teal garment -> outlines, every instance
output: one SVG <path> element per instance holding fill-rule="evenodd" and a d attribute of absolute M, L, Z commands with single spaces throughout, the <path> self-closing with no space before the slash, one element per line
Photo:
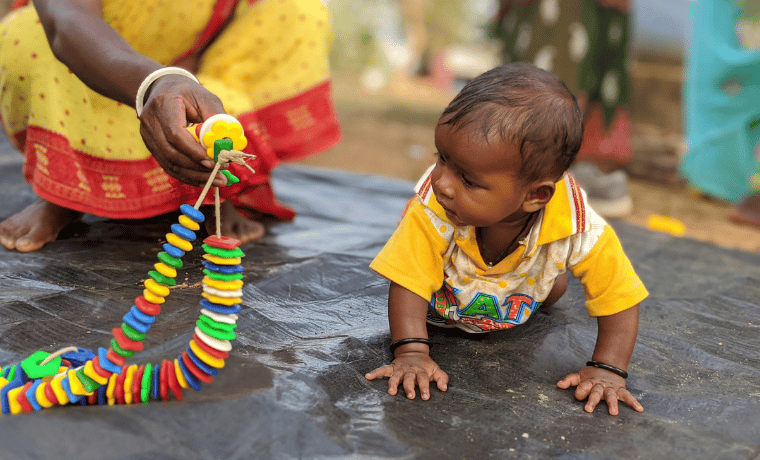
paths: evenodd
<path fill-rule="evenodd" d="M 728 201 L 738 201 L 757 189 L 758 166 L 755 151 L 760 141 L 760 52 L 747 50 L 741 46 L 737 31 L 737 21 L 741 18 L 736 0 L 701 0 L 694 3 L 690 46 L 687 54 L 683 104 L 687 149 L 681 168 L 684 178 L 705 193 Z"/>

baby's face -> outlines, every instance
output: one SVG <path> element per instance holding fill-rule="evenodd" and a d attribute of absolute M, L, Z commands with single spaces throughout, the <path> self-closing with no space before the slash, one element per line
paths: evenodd
<path fill-rule="evenodd" d="M 520 212 L 527 193 L 527 185 L 519 176 L 521 158 L 516 146 L 507 144 L 497 134 L 486 139 L 476 122 L 462 128 L 438 123 L 435 132 L 435 142 L 438 152 L 438 159 L 432 174 L 432 186 L 438 202 L 446 212 L 447 218 L 455 225 L 470 225 L 478 227 L 487 227 L 506 220 L 511 216 Z"/>

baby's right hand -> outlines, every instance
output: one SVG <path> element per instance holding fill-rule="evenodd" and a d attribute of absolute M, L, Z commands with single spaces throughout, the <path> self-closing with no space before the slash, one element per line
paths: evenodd
<path fill-rule="evenodd" d="M 446 391 L 449 378 L 430 357 L 427 353 L 419 352 L 399 352 L 398 355 L 390 365 L 384 365 L 364 375 L 369 380 L 373 380 L 379 377 L 388 377 L 388 393 L 392 396 L 397 394 L 399 384 L 403 383 L 403 387 L 409 399 L 415 399 L 415 387 L 419 386 L 421 398 L 427 401 L 430 397 L 430 382 L 435 380 L 440 391 Z"/>

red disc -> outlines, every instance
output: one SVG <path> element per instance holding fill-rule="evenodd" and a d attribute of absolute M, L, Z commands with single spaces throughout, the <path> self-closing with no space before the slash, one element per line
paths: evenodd
<path fill-rule="evenodd" d="M 190 372 L 196 377 L 200 380 L 205 383 L 211 383 L 213 380 L 213 376 L 209 375 L 204 372 L 199 368 L 195 364 L 189 356 L 186 350 L 182 354 L 182 358 L 184 363 L 188 370 Z"/>
<path fill-rule="evenodd" d="M 93 364 L 93 368 L 96 374 L 100 376 L 105 378 L 109 378 L 112 374 L 112 373 L 102 368 L 99 363 L 99 357 L 97 356 L 92 360 Z"/>
<path fill-rule="evenodd" d="M 97 392 L 95 392 L 90 395 L 87 396 L 87 400 L 89 405 L 97 405 Z"/>
<path fill-rule="evenodd" d="M 114 395 L 116 400 L 118 404 L 125 404 L 125 400 L 124 395 L 125 395 L 124 382 L 126 377 L 128 366 L 124 365 L 122 368 L 121 372 L 116 379 L 115 384 L 114 391 Z"/>
<path fill-rule="evenodd" d="M 140 365 L 137 370 L 134 374 L 131 388 L 132 398 L 132 402 L 136 404 L 137 403 L 141 402 L 141 398 L 142 378 L 145 371 L 145 365 Z"/>
<path fill-rule="evenodd" d="M 33 381 L 28 381 L 24 386 L 17 398 L 18 403 L 21 405 L 23 412 L 27 413 L 35 411 L 33 407 L 27 398 L 26 393 L 29 389 L 34 383 Z"/>
<path fill-rule="evenodd" d="M 135 304 L 139 310 L 147 315 L 151 315 L 154 316 L 160 314 L 161 308 L 159 304 L 152 303 L 146 300 L 143 296 L 140 296 L 135 299 Z"/>
<path fill-rule="evenodd" d="M 205 351 L 210 355 L 216 358 L 222 359 L 226 359 L 229 357 L 229 353 L 219 350 L 215 349 L 203 341 L 198 335 L 194 333 L 193 337 L 198 346 Z"/>
<path fill-rule="evenodd" d="M 132 340 L 126 337 L 124 333 L 121 328 L 113 328 L 112 331 L 113 335 L 117 342 L 120 347 L 125 350 L 134 351 L 139 351 L 143 350 L 143 346 L 142 342 Z"/>
<path fill-rule="evenodd" d="M 106 357 L 106 358 L 113 363 L 118 366 L 122 366 L 125 364 L 126 358 L 117 354 L 110 346 L 107 352 Z"/>
<path fill-rule="evenodd" d="M 168 387 L 171 392 L 177 400 L 182 401 L 182 390 L 176 376 L 176 372 L 175 367 L 171 361 L 170 364 L 167 368 L 168 372 L 167 381 Z"/>
<path fill-rule="evenodd" d="M 57 398 L 53 389 L 52 384 L 48 383 L 45 386 L 44 391 L 45 395 L 49 401 L 55 405 L 59 405 L 59 402 Z"/>
<path fill-rule="evenodd" d="M 203 240 L 204 242 L 210 246 L 221 249 L 226 249 L 230 250 L 239 247 L 242 242 L 236 239 L 223 236 L 218 238 L 216 235 L 212 235 Z"/>
<path fill-rule="evenodd" d="M 169 362 L 166 360 L 164 360 L 161 366 L 159 382 L 159 390 L 161 397 L 164 401 L 169 401 L 168 386 L 168 370 Z"/>

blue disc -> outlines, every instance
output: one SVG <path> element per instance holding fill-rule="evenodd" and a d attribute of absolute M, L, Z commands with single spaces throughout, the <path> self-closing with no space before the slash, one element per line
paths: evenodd
<path fill-rule="evenodd" d="M 42 383 L 42 379 L 37 379 L 29 389 L 25 393 L 27 399 L 34 409 L 36 411 L 40 411 L 43 407 L 37 402 L 36 391 L 38 386 Z"/>
<path fill-rule="evenodd" d="M 70 386 L 69 379 L 68 375 L 61 379 L 61 384 L 68 397 L 69 401 L 73 404 L 81 400 L 83 396 L 73 394 Z"/>
<path fill-rule="evenodd" d="M 192 241 L 196 239 L 196 235 L 193 231 L 186 228 L 179 224 L 172 224 L 171 227 L 171 232 L 183 239 L 188 241 Z"/>
<path fill-rule="evenodd" d="M 130 311 L 135 319 L 140 322 L 144 324 L 150 325 L 154 323 L 156 319 L 155 315 L 150 315 L 143 313 L 135 304 Z"/>
<path fill-rule="evenodd" d="M 205 217 L 202 212 L 196 209 L 192 206 L 188 204 L 184 204 L 180 206 L 180 211 L 185 215 L 195 222 L 200 223 L 204 221 Z"/>
<path fill-rule="evenodd" d="M 181 258 L 185 253 L 186 252 L 168 243 L 164 243 L 163 245 L 163 249 L 171 256 L 177 258 Z"/>
<path fill-rule="evenodd" d="M 202 262 L 204 267 L 215 272 L 225 274 L 241 273 L 245 270 L 242 265 L 219 265 L 205 260 Z"/>
<path fill-rule="evenodd" d="M 185 377 L 185 379 L 191 388 L 192 387 L 195 391 L 199 391 L 202 389 L 202 385 L 201 381 L 190 372 L 187 368 L 183 361 L 182 357 L 180 356 L 177 361 L 178 361 L 180 368 L 182 372 Z"/>
<path fill-rule="evenodd" d="M 159 400 L 161 398 L 159 389 L 160 383 L 160 371 L 161 365 L 159 364 L 154 366 L 151 391 L 150 393 L 150 397 L 155 400 Z"/>
<path fill-rule="evenodd" d="M 209 375 L 214 376 L 218 375 L 218 369 L 211 367 L 196 356 L 190 347 L 188 347 L 187 350 L 188 355 L 193 362 L 198 366 L 200 370 Z"/>
<path fill-rule="evenodd" d="M 131 311 L 130 311 L 123 316 L 123 322 L 125 323 L 137 331 L 144 334 L 147 333 L 151 326 L 140 322 L 135 319 Z"/>
<path fill-rule="evenodd" d="M 61 355 L 61 358 L 66 360 L 70 362 L 73 368 L 76 368 L 84 365 L 87 361 L 91 360 L 95 357 L 95 353 L 91 350 L 82 348 L 78 348 L 78 351 L 74 352 L 68 352 Z"/>
<path fill-rule="evenodd" d="M 99 364 L 101 368 L 110 372 L 117 374 L 121 373 L 122 368 L 116 364 L 110 361 L 107 357 L 107 350 L 101 346 L 98 350 Z"/>
<path fill-rule="evenodd" d="M 107 403 L 107 385 L 103 385 L 98 388 L 97 393 L 97 401 L 98 405 L 106 405 Z"/>
<path fill-rule="evenodd" d="M 220 314 L 235 314 L 239 313 L 242 309 L 238 304 L 236 304 L 229 306 L 224 305 L 211 302 L 206 299 L 204 299 L 199 302 L 202 307 Z"/>

